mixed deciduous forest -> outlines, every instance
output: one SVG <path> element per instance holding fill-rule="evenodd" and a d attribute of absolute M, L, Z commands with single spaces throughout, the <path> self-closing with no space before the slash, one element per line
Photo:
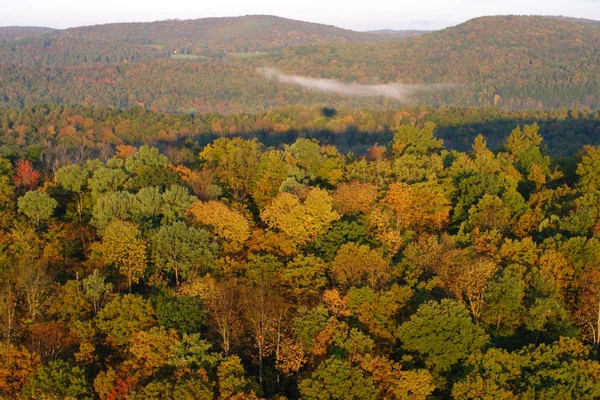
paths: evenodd
<path fill-rule="evenodd" d="M 394 112 L 291 107 L 255 115 L 163 115 L 136 107 L 125 110 L 78 106 L 37 106 L 0 110 L 2 153 L 0 160 L 0 328 L 0 394 L 6 398 L 196 399 L 201 398 L 411 399 L 442 398 L 595 398 L 600 396 L 599 328 L 600 280 L 600 149 L 584 143 L 598 139 L 598 114 L 584 111 L 520 112 L 489 110 L 409 108 Z M 578 152 L 562 152 L 560 134 L 581 133 Z M 485 136 L 470 133 L 487 125 L 489 140 L 497 143 L 492 152 Z"/>
<path fill-rule="evenodd" d="M 544 17 L 485 17 L 437 32 L 359 32 L 266 16 L 104 25 L 59 30 L 31 27 L 0 28 L 0 398 L 13 399 L 472 399 L 600 399 L 600 29 L 598 21 Z M 385 98 L 358 98 L 322 93 L 270 80 L 256 71 L 266 66 L 291 74 L 371 85 L 399 82 L 431 86 L 404 104 Z"/>

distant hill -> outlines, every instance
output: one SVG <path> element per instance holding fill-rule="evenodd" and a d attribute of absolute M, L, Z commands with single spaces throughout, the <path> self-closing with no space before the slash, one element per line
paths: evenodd
<path fill-rule="evenodd" d="M 317 78 L 325 78 L 373 85 L 400 82 L 414 84 L 441 84 L 415 95 L 411 103 L 435 106 L 499 107 L 510 109 L 600 108 L 600 27 L 563 18 L 516 16 L 483 17 L 471 20 L 457 26 L 400 40 L 391 35 L 354 32 L 328 26 L 264 16 L 185 21 L 166 21 L 142 24 L 117 24 L 75 28 L 52 33 L 41 38 L 0 41 L 0 104 L 16 106 L 42 102 L 92 104 L 123 107 L 138 104 L 156 111 L 238 113 L 264 110 L 290 104 L 313 105 L 318 104 L 339 107 L 397 108 L 398 101 L 381 98 L 357 98 L 313 91 L 301 87 L 269 80 L 256 71 L 262 67 L 275 67 L 285 73 Z"/>
<path fill-rule="evenodd" d="M 581 18 L 576 18 L 568 17 L 559 16 L 555 17 L 550 17 L 562 21 L 570 22 L 574 23 L 589 26 L 593 26 L 600 27 L 600 21 Z"/>
<path fill-rule="evenodd" d="M 120 43 L 165 46 L 168 50 L 183 53 L 200 54 L 207 51 L 253 52 L 269 51 L 287 46 L 323 42 L 362 43 L 381 41 L 386 39 L 366 33 L 343 29 L 328 25 L 306 22 L 266 15 L 248 15 L 250 16 L 219 18 L 207 18 L 191 20 L 171 20 L 146 23 L 121 23 L 72 28 L 59 33 L 68 37 L 91 38 Z"/>
<path fill-rule="evenodd" d="M 55 29 L 44 27 L 31 27 L 11 26 L 9 27 L 0 27 L 0 40 L 16 40 L 33 37 L 37 37 L 57 31 Z"/>
<path fill-rule="evenodd" d="M 412 31 L 388 35 L 380 35 L 343 29 L 332 26 L 263 15 L 217 18 L 207 18 L 191 20 L 172 20 L 138 23 L 118 23 L 78 27 L 62 30 L 53 30 L 49 28 L 0 28 L 6 31 L 3 38 L 0 30 L 0 64 L 54 66 L 69 66 L 93 62 L 119 62 L 140 61 L 147 62 L 161 58 L 192 59 L 196 56 L 214 58 L 235 54 L 253 56 L 290 46 L 324 43 L 373 43 L 399 40 L 418 34 Z"/>
<path fill-rule="evenodd" d="M 514 16 L 478 17 L 454 27 L 391 43 L 363 45 L 324 45 L 305 48 L 300 51 L 291 49 L 271 54 L 267 63 L 288 73 L 372 84 L 398 82 L 417 84 L 434 83 L 453 84 L 452 88 L 443 92 L 435 91 L 421 97 L 420 101 L 434 105 L 490 106 L 495 105 L 513 109 L 527 108 L 600 107 L 600 28 L 547 17 Z"/>

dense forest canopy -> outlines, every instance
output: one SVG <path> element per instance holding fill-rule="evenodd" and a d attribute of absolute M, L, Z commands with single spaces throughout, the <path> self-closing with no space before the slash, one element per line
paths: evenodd
<path fill-rule="evenodd" d="M 327 26 L 262 16 L 249 16 L 239 18 L 104 25 L 69 29 L 17 40 L 0 40 L 0 103 L 14 107 L 43 102 L 116 106 L 140 105 L 159 112 L 211 112 L 228 113 L 255 112 L 291 104 L 311 105 L 326 103 L 338 108 L 368 108 L 393 109 L 401 106 L 397 101 L 383 98 L 356 98 L 318 92 L 269 80 L 257 71 L 263 67 L 277 67 L 285 72 L 304 76 L 367 84 L 401 83 L 420 84 L 440 84 L 414 96 L 408 101 L 415 104 L 480 107 L 494 106 L 506 109 L 600 108 L 600 26 L 585 20 L 511 16 L 478 18 L 452 28 L 408 38 L 389 35 L 353 32 Z"/>
<path fill-rule="evenodd" d="M 99 38 L 106 41 L 112 42 L 162 46 L 172 51 L 180 49 L 193 54 L 200 54 L 204 51 L 219 51 L 242 52 L 268 51 L 286 46 L 323 42 L 360 42 L 365 43 L 392 40 L 398 35 L 403 35 L 402 31 L 389 35 L 374 35 L 369 33 L 352 31 L 327 25 L 306 22 L 266 15 L 256 15 L 240 17 L 218 18 L 207 18 L 192 20 L 173 20 L 144 23 L 111 24 L 74 28 L 61 32 L 60 36 L 84 38 Z M 412 34 L 418 34 L 412 30 Z"/>
<path fill-rule="evenodd" d="M 600 300 L 600 158 L 598 113 L 562 110 L 513 113 L 499 110 L 407 108 L 397 112 L 290 107 L 259 114 L 219 115 L 158 114 L 139 107 L 117 110 L 99 107 L 41 105 L 22 109 L 0 109 L 0 231 L 0 393 L 4 398 L 207 399 L 303 398 L 307 399 L 546 398 L 597 398 L 600 394 L 599 332 Z M 563 153 L 564 136 L 571 137 L 579 151 Z M 484 136 L 471 134 L 480 129 L 496 144 L 492 151 Z M 363 150 L 343 154 L 340 149 Z"/>
<path fill-rule="evenodd" d="M 449 149 L 469 151 L 476 135 L 483 134 L 491 149 L 499 150 L 511 130 L 520 125 L 536 123 L 544 140 L 544 148 L 550 154 L 556 156 L 572 156 L 577 154 L 583 145 L 600 145 L 600 111 L 558 109 L 546 111 L 538 110 L 511 112 L 495 108 L 455 108 L 405 107 L 393 110 L 343 109 L 316 106 L 312 107 L 290 106 L 253 114 L 161 114 L 137 106 L 126 109 L 83 106 L 50 105 L 29 106 L 22 108 L 0 108 L 0 155 L 13 160 L 25 157 L 36 163 L 38 158 L 49 165 L 55 157 L 64 157 L 63 164 L 75 153 L 97 156 L 120 144 L 157 146 L 164 150 L 181 145 L 196 149 L 218 138 L 241 136 L 249 139 L 256 138 L 268 147 L 292 143 L 299 137 L 318 139 L 322 143 L 336 146 L 340 152 L 365 155 L 368 148 L 375 144 L 388 145 L 399 126 L 415 124 L 421 126 L 429 122 L 435 125 L 433 132 L 436 137 L 443 139 Z"/>

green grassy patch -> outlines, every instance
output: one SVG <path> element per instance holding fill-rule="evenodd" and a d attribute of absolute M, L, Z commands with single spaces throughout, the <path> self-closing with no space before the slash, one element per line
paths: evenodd
<path fill-rule="evenodd" d="M 169 58 L 179 60 L 187 59 L 185 60 L 196 59 L 205 59 L 210 58 L 205 56 L 200 55 L 184 54 L 170 54 Z"/>
<path fill-rule="evenodd" d="M 240 58 L 249 58 L 253 57 L 260 56 L 267 54 L 266 52 L 233 52 L 228 54 L 231 55 L 229 56 Z"/>

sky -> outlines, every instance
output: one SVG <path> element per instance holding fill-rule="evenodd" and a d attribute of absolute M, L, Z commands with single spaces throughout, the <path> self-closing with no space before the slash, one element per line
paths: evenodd
<path fill-rule="evenodd" d="M 60 28 L 116 22 L 141 22 L 171 19 L 194 19 L 198 18 L 265 14 L 330 25 L 353 30 L 400 29 L 411 29 L 434 30 L 458 24 L 472 18 L 487 15 L 559 15 L 600 20 L 600 0 L 389 0 L 353 0 L 337 1 L 315 0 L 292 1 L 280 0 L 273 1 L 261 0 L 49 0 L 0 0 L 0 26 L 43 26 Z"/>

